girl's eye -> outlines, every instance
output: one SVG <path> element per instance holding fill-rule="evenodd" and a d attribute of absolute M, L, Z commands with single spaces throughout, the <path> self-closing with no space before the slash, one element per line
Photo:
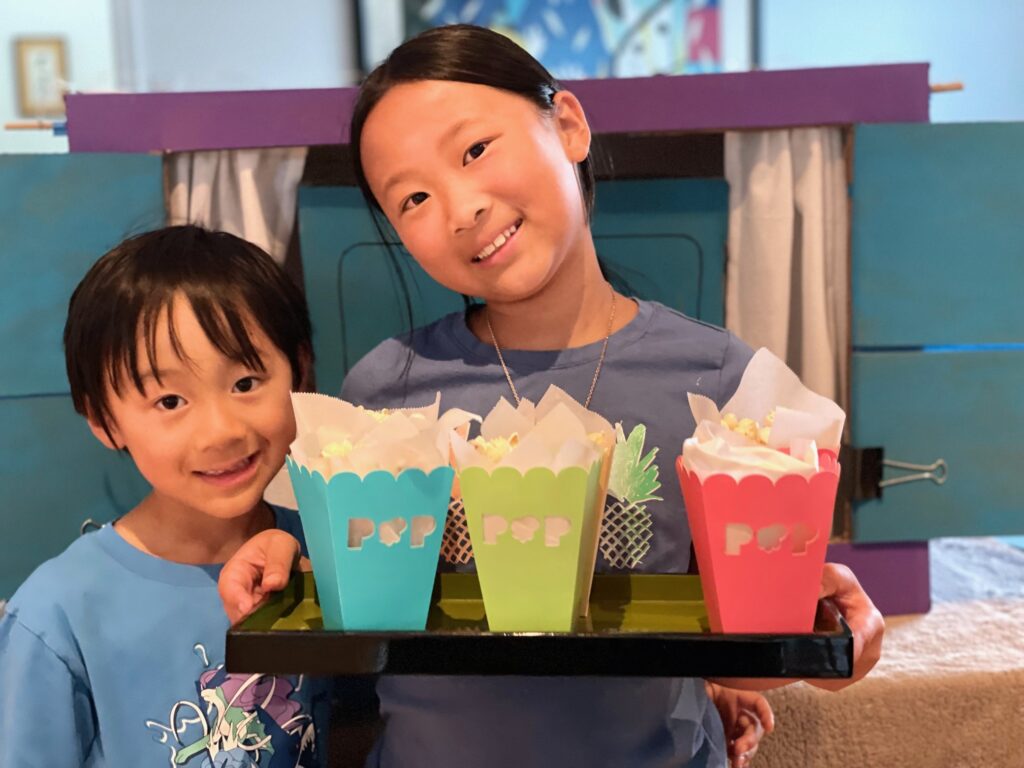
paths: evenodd
<path fill-rule="evenodd" d="M 484 152 L 489 142 L 477 142 L 470 147 L 464 156 L 463 161 L 464 165 L 480 157 Z"/>
<path fill-rule="evenodd" d="M 167 395 L 157 399 L 157 408 L 161 410 L 170 411 L 175 410 L 184 404 L 184 399 L 177 395 Z"/>
<path fill-rule="evenodd" d="M 406 211 L 423 203 L 429 196 L 423 192 L 417 192 L 407 197 L 403 202 L 401 207 L 401 211 Z"/>
<path fill-rule="evenodd" d="M 256 388 L 258 381 L 255 377 L 249 376 L 238 380 L 234 386 L 234 390 L 241 393 L 246 393 L 250 392 Z"/>

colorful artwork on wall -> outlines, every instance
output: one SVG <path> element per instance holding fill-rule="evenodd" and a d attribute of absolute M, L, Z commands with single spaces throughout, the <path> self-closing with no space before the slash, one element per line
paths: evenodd
<path fill-rule="evenodd" d="M 432 26 L 455 23 L 467 23 L 490 27 L 510 37 L 530 51 L 559 79 L 648 76 L 654 74 L 674 74 L 721 71 L 720 0 L 405 0 L 404 8 L 407 37 Z"/>

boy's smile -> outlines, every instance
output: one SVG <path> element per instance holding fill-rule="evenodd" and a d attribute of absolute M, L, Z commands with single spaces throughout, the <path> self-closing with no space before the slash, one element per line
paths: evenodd
<path fill-rule="evenodd" d="M 247 456 L 221 469 L 196 470 L 195 474 L 217 486 L 229 486 L 246 481 L 252 477 L 258 468 L 257 460 L 259 452 Z"/>
<path fill-rule="evenodd" d="M 255 323 L 247 323 L 247 331 L 265 368 L 261 371 L 227 357 L 208 338 L 188 302 L 180 295 L 173 303 L 170 319 L 166 310 L 156 324 L 152 359 L 147 352 L 145 338 L 138 341 L 137 357 L 144 387 L 140 393 L 129 376 L 123 376 L 120 395 L 109 391 L 114 447 L 125 448 L 153 489 L 151 494 L 119 523 L 144 538 L 143 531 L 158 531 L 167 542 L 205 540 L 213 563 L 222 544 L 252 535 L 253 513 L 260 509 L 263 491 L 280 468 L 296 431 L 290 398 L 292 373 L 289 361 Z M 94 435 L 111 445 L 101 428 L 90 421 Z M 148 370 L 151 358 L 156 370 Z"/>

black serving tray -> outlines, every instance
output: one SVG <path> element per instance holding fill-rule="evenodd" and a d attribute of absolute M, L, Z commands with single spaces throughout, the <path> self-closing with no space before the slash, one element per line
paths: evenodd
<path fill-rule="evenodd" d="M 296 574 L 287 587 L 227 635 L 226 666 L 229 672 L 357 676 L 383 674 L 569 676 L 849 678 L 852 674 L 853 639 L 850 629 L 831 601 L 821 601 L 813 634 L 719 634 L 710 632 L 698 576 L 652 574 L 594 575 L 589 617 L 581 618 L 572 633 L 489 633 L 476 574 L 439 573 L 425 632 L 354 632 L 323 630 L 312 573 Z"/>

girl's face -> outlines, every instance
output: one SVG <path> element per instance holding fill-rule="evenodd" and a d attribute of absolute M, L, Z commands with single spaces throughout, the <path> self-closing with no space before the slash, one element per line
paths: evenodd
<path fill-rule="evenodd" d="M 248 324 L 250 336 L 267 370 L 251 370 L 221 353 L 208 339 L 186 299 L 177 298 L 173 305 L 174 328 L 181 346 L 181 356 L 172 345 L 166 313 L 158 320 L 155 354 L 161 382 L 149 371 L 145 344 L 140 340 L 138 354 L 145 392 L 139 392 L 129 378 L 119 395 L 109 392 L 113 446 L 100 426 L 90 421 L 95 436 L 111 447 L 126 447 L 139 470 L 153 488 L 149 501 L 168 514 L 202 514 L 221 519 L 234 519 L 255 510 L 267 485 L 283 464 L 288 448 L 296 433 L 290 398 L 292 372 L 287 358 L 254 323 Z"/>
<path fill-rule="evenodd" d="M 554 114 L 545 114 L 524 97 L 487 86 L 449 81 L 421 81 L 392 87 L 371 111 L 362 129 L 361 161 L 371 190 L 408 251 L 435 280 L 456 292 L 489 300 L 514 301 L 529 298 L 542 290 L 559 270 L 583 256 L 590 239 L 576 168 L 589 152 L 590 132 L 578 101 L 566 91 L 556 95 Z"/>

